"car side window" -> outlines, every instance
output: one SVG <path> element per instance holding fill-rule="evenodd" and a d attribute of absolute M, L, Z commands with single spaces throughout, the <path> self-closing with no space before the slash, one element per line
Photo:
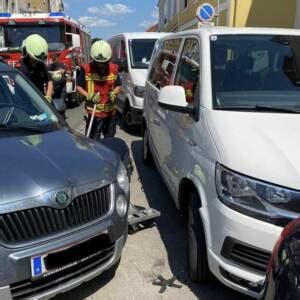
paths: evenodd
<path fill-rule="evenodd" d="M 149 74 L 149 81 L 159 89 L 167 85 L 172 84 L 172 77 L 177 58 L 180 48 L 181 43 L 181 39 L 174 39 L 170 40 L 165 40 L 157 51 L 156 57 L 154 59 L 151 70 Z"/>
<path fill-rule="evenodd" d="M 177 72 L 175 78 L 174 85 L 178 85 L 182 86 L 185 90 L 186 98 L 187 102 L 194 105 L 198 99 L 199 85 L 200 63 L 199 43 L 197 39 L 193 38 L 186 38 L 184 45 L 178 66 Z"/>

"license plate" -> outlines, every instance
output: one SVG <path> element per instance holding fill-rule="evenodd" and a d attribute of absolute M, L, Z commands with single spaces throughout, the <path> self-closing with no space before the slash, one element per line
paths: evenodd
<path fill-rule="evenodd" d="M 56 273 L 72 267 L 89 259 L 98 254 L 96 249 L 94 252 L 89 252 L 89 250 L 86 250 L 86 256 L 83 257 L 79 254 L 85 252 L 83 250 L 94 244 L 101 244 L 101 239 L 108 238 L 106 231 L 95 237 L 85 241 L 51 252 L 42 254 L 37 256 L 31 257 L 31 276 L 33 280 L 49 276 Z"/>

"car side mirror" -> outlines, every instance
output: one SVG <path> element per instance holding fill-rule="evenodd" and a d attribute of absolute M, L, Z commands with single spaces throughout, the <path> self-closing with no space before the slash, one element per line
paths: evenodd
<path fill-rule="evenodd" d="M 128 72 L 128 62 L 126 58 L 118 58 L 116 62 L 119 67 L 119 71 L 122 72 Z"/>
<path fill-rule="evenodd" d="M 165 86 L 160 90 L 158 104 L 162 107 L 171 111 L 173 111 L 185 113 L 194 115 L 196 112 L 195 108 L 188 107 L 188 103 L 186 97 L 184 88 L 181 86 Z"/>

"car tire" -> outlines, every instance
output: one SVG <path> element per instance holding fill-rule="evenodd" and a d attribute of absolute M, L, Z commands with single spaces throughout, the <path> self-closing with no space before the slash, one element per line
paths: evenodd
<path fill-rule="evenodd" d="M 125 130 L 126 131 L 130 131 L 132 129 L 132 125 L 131 118 L 132 118 L 129 104 L 128 105 L 128 101 L 125 105 L 122 115 L 122 118 L 123 126 Z"/>
<path fill-rule="evenodd" d="M 203 224 L 199 211 L 200 204 L 200 200 L 197 192 L 192 192 L 189 199 L 188 212 L 187 232 L 188 242 L 188 272 L 190 277 L 192 281 L 199 282 L 208 282 L 212 277 L 208 264 L 206 242 L 204 229 Z"/>
<path fill-rule="evenodd" d="M 143 161 L 145 165 L 150 166 L 154 166 L 153 156 L 152 155 L 151 150 L 149 145 L 148 132 L 147 128 L 145 128 L 143 132 Z"/>

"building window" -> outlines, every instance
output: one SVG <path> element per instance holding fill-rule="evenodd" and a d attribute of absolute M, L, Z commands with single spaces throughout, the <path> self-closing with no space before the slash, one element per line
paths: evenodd
<path fill-rule="evenodd" d="M 183 9 L 185 9 L 186 8 L 188 4 L 188 0 L 183 0 Z"/>

